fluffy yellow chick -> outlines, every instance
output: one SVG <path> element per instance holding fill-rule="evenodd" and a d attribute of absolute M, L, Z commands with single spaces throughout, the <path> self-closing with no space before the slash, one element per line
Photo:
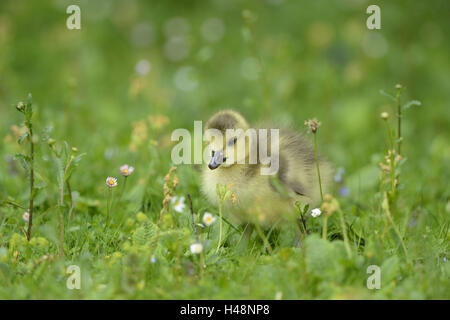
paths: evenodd
<path fill-rule="evenodd" d="M 294 202 L 299 201 L 303 204 L 317 205 L 320 201 L 320 192 L 317 175 L 314 150 L 311 144 L 298 133 L 285 129 L 278 129 L 278 140 L 275 133 L 267 127 L 265 132 L 255 128 L 256 134 L 249 134 L 246 130 L 250 128 L 248 123 L 242 115 L 232 110 L 223 110 L 213 115 L 205 125 L 205 135 L 207 139 L 211 139 L 208 148 L 211 156 L 208 164 L 203 168 L 202 183 L 202 191 L 210 202 L 217 206 L 219 201 L 216 191 L 216 184 L 230 185 L 237 202 L 226 201 L 224 208 L 224 214 L 229 216 L 234 222 L 258 224 L 264 227 L 271 226 L 294 212 Z M 328 162 L 319 157 L 319 163 L 322 180 L 322 187 L 325 193 L 329 183 L 332 171 Z M 261 156 L 260 151 L 265 149 L 267 145 L 267 154 L 270 158 Z M 213 136 L 208 132 L 222 133 L 222 138 Z M 231 133 L 229 129 L 236 130 Z"/>

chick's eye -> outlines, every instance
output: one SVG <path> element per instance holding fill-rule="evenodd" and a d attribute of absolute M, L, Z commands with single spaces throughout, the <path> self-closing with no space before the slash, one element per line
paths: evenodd
<path fill-rule="evenodd" d="M 228 141 L 228 146 L 232 146 L 236 143 L 237 139 L 236 137 L 232 138 Z"/>

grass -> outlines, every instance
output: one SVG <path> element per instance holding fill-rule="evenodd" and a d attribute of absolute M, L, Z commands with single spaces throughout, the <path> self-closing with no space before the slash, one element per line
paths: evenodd
<path fill-rule="evenodd" d="M 194 1 L 192 6 L 137 1 L 124 8 L 118 0 L 109 6 L 101 2 L 81 1 L 82 30 L 65 29 L 66 6 L 50 2 L 30 1 L 26 7 L 9 0 L 0 4 L 0 177 L 0 299 L 363 299 L 450 299 L 449 232 L 449 164 L 450 156 L 448 105 L 449 43 L 444 31 L 449 27 L 447 2 L 415 3 L 381 3 L 382 30 L 370 31 L 365 28 L 365 6 L 335 2 L 324 8 L 310 2 L 284 1 L 281 5 L 249 3 L 230 6 L 221 2 L 202 3 Z M 206 120 L 214 111 L 231 106 L 239 110 L 253 123 L 270 119 L 305 132 L 304 121 L 316 117 L 323 122 L 316 140 L 320 151 L 340 170 L 318 218 L 302 213 L 300 247 L 291 245 L 300 229 L 295 223 L 270 230 L 255 230 L 248 242 L 248 248 L 242 249 L 245 230 L 229 223 L 224 206 L 222 222 L 218 208 L 209 204 L 200 192 L 200 177 L 194 166 L 182 165 L 172 170 L 170 133 L 177 128 L 193 129 L 193 120 Z M 170 59 L 169 32 L 187 33 L 188 54 L 179 60 Z M 202 23 L 216 16 L 227 27 L 219 41 L 209 42 Z M 367 289 L 368 267 L 374 265 L 381 267 L 381 289 Z M 66 284 L 72 264 L 81 268 L 81 290 L 69 290 Z M 15 107 L 32 92 L 33 113 L 30 124 Z M 191 27 L 170 32 L 167 22 L 178 16 Z M 150 73 L 138 74 L 134 68 L 142 58 L 152 63 Z M 188 195 L 191 200 L 178 212 L 169 199 Z M 210 227 L 200 227 L 205 211 L 218 218 Z M 119 167 L 126 163 L 136 168 L 130 177 L 122 177 Z M 104 182 L 109 175 L 118 178 L 118 187 L 108 188 Z M 203 246 L 202 254 L 192 254 L 189 247 L 199 241 Z M 21 218 L 30 207 L 30 237 L 27 241 L 28 223 Z M 374 58 L 372 42 L 387 49 Z M 379 119 L 380 112 L 390 113 L 388 119 Z"/>

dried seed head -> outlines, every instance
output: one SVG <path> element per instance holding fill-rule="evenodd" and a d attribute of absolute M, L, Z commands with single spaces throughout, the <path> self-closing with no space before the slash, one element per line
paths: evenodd
<path fill-rule="evenodd" d="M 160 212 L 160 218 L 168 209 L 170 201 L 171 203 L 172 198 L 172 194 L 174 193 L 177 186 L 179 182 L 176 172 L 177 166 L 176 168 L 175 166 L 170 168 L 169 172 L 165 175 L 164 180 L 163 191 L 164 193 L 163 206 Z"/>
<path fill-rule="evenodd" d="M 383 172 L 388 173 L 390 172 L 390 167 L 383 163 L 384 162 L 379 162 L 379 165 Z"/>
<path fill-rule="evenodd" d="M 18 111 L 23 112 L 24 112 L 25 106 L 25 104 L 21 101 L 17 104 L 16 108 Z"/>
<path fill-rule="evenodd" d="M 326 194 L 324 197 L 324 201 L 321 205 L 320 209 L 324 212 L 325 216 L 331 216 L 335 211 L 339 210 L 339 203 L 334 197 L 329 194 Z"/>
<path fill-rule="evenodd" d="M 237 204 L 237 198 L 234 193 L 231 195 L 231 200 L 233 204 Z"/>
<path fill-rule="evenodd" d="M 312 133 L 316 133 L 318 129 L 321 125 L 321 122 L 314 118 L 315 119 L 311 119 L 304 122 L 305 126 L 306 126 L 310 129 Z"/>

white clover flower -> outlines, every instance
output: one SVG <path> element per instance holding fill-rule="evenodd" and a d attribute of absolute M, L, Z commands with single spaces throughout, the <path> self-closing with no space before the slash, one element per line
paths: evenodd
<path fill-rule="evenodd" d="M 315 218 L 316 217 L 320 216 L 321 214 L 321 210 L 318 208 L 314 208 L 316 209 L 312 209 L 311 214 L 311 216 Z"/>
<path fill-rule="evenodd" d="M 128 176 L 132 174 L 134 170 L 134 167 L 127 165 L 129 164 L 124 164 L 124 165 L 120 167 L 120 171 L 123 176 Z"/>
<path fill-rule="evenodd" d="M 106 182 L 107 186 L 110 187 L 116 187 L 118 185 L 117 180 L 116 178 L 112 177 L 107 177 Z"/>
<path fill-rule="evenodd" d="M 216 221 L 216 217 L 214 217 L 211 213 L 207 212 L 205 212 L 202 219 L 204 223 L 206 226 L 210 226 L 212 224 Z"/>
<path fill-rule="evenodd" d="M 24 213 L 22 217 L 24 221 L 29 221 L 29 219 L 30 215 L 28 211 Z"/>
<path fill-rule="evenodd" d="M 203 251 L 203 247 L 201 243 L 195 243 L 190 246 L 190 251 L 194 254 L 199 254 Z"/>
<path fill-rule="evenodd" d="M 176 197 L 176 196 L 171 199 L 171 204 L 172 204 L 175 211 L 180 213 L 183 212 L 183 211 L 185 207 L 186 206 L 184 202 L 185 202 L 185 197 Z"/>

